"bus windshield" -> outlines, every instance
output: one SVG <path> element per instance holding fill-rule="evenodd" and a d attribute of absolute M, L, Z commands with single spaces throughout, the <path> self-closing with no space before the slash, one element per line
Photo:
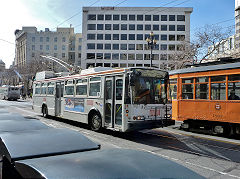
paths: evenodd
<path fill-rule="evenodd" d="M 166 96 L 165 88 L 164 79 L 151 77 L 136 77 L 134 82 L 134 86 L 131 86 L 132 88 L 133 103 L 136 104 L 160 104 L 164 103 Z"/>

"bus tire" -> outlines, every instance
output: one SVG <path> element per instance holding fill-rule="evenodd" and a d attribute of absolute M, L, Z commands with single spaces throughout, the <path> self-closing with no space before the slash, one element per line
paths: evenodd
<path fill-rule="evenodd" d="M 93 131 L 99 131 L 101 129 L 102 125 L 102 120 L 99 114 L 94 113 L 91 117 L 90 122 L 90 126 Z"/>
<path fill-rule="evenodd" d="M 48 110 L 46 106 L 44 105 L 42 108 L 42 116 L 45 118 L 49 117 L 48 116 Z"/>

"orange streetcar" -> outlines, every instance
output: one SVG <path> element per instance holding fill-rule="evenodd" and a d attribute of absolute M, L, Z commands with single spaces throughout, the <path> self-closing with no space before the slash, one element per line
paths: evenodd
<path fill-rule="evenodd" d="M 240 134 L 240 62 L 215 65 L 195 67 L 177 70 L 170 72 L 170 85 L 169 89 L 172 102 L 172 117 L 174 120 L 183 121 L 182 128 L 188 130 L 192 128 L 200 130 L 206 130 L 209 132 L 217 134 Z"/>

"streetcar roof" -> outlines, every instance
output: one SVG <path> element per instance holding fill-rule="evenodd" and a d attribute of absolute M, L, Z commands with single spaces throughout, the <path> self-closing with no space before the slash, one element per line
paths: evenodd
<path fill-rule="evenodd" d="M 170 75 L 181 74 L 189 73 L 204 72 L 211 71 L 224 70 L 240 68 L 240 62 L 236 62 L 238 63 L 232 63 L 216 65 L 212 65 L 199 67 L 195 67 L 182 69 L 170 71 L 169 72 Z"/>

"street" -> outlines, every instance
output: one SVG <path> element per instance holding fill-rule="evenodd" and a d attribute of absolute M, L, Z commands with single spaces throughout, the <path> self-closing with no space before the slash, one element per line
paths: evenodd
<path fill-rule="evenodd" d="M 21 100 L 17 101 L 6 101 L 0 100 L 0 114 L 7 113 L 16 113 L 31 118 L 35 118 L 52 127 L 59 128 L 68 128 L 80 132 L 90 139 L 101 144 L 101 148 L 107 149 L 116 148 L 132 149 L 145 151 L 173 161 L 186 167 L 207 178 L 215 179 L 216 178 L 240 178 L 240 140 L 228 139 L 221 137 L 193 133 L 189 132 L 181 131 L 175 126 L 150 130 L 145 130 L 137 132 L 125 133 L 121 133 L 108 130 L 103 130 L 101 133 L 92 131 L 88 129 L 87 125 L 52 117 L 47 119 L 36 113 L 32 109 L 32 103 L 30 99 L 25 101 Z M 168 172 L 173 172 L 170 168 Z"/>

